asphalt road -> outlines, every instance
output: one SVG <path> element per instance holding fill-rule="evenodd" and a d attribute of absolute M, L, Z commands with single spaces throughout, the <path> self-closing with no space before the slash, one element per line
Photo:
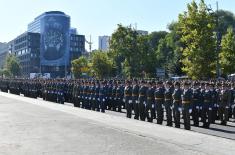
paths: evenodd
<path fill-rule="evenodd" d="M 168 155 L 172 154 L 176 155 L 189 154 L 221 154 L 232 155 L 235 151 L 235 141 L 190 131 L 172 128 L 151 123 L 143 122 L 125 118 L 125 114 L 107 111 L 107 114 L 100 113 L 58 104 L 7 94 L 0 92 L 0 153 L 6 155 L 32 155 L 43 154 L 54 155 L 97 154 L 161 154 Z M 234 137 L 234 127 L 224 127 L 231 129 L 233 133 L 226 133 Z M 222 131 L 215 131 L 220 133 Z"/>
<path fill-rule="evenodd" d="M 229 139 L 235 140 L 235 119 L 230 119 L 230 120 L 227 124 L 227 126 L 221 125 L 220 126 L 220 121 L 218 120 L 213 124 L 210 125 L 210 129 L 206 129 L 206 128 L 192 126 L 191 129 L 191 130 L 195 132 L 202 133 L 215 136 L 221 137 Z M 123 113 L 111 111 L 110 110 L 106 110 L 106 113 L 111 115 L 123 117 L 126 117 L 125 109 L 123 109 L 122 112 Z M 183 120 L 181 120 L 181 129 L 184 130 Z M 65 103 L 66 106 L 73 106 L 73 104 L 69 103 Z M 167 123 L 165 119 L 162 126 L 166 126 Z M 155 124 L 157 123 L 156 118 L 153 122 L 153 124 Z M 201 121 L 200 124 L 201 127 L 203 125 Z M 191 124 L 193 124 L 193 121 L 191 121 Z M 134 112 L 133 115 L 132 120 L 134 116 Z M 165 118 L 166 120 L 166 116 L 164 116 Z"/>

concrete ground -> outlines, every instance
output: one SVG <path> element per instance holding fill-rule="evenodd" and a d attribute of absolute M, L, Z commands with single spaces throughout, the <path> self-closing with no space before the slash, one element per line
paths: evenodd
<path fill-rule="evenodd" d="M 143 154 L 148 155 L 152 154 L 175 155 L 199 154 L 214 155 L 233 155 L 235 152 L 235 141 L 228 139 L 190 131 L 183 130 L 135 120 L 109 114 L 105 114 L 72 107 L 23 97 L 0 92 L 0 155 L 60 155 L 95 154 Z"/>

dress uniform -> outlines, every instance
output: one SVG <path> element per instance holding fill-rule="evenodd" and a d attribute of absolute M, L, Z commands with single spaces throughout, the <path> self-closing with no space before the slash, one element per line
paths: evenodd
<path fill-rule="evenodd" d="M 190 83 L 186 82 L 184 84 L 184 89 L 182 95 L 181 94 L 182 100 L 182 111 L 184 123 L 184 127 L 186 130 L 190 130 L 191 129 L 190 120 L 190 114 L 192 111 L 192 100 L 193 98 L 191 89 L 189 87 Z"/>
<path fill-rule="evenodd" d="M 139 92 L 139 88 L 138 81 L 136 79 L 132 82 L 134 83 L 132 91 L 132 100 L 133 102 L 134 116 L 135 114 L 134 119 L 140 120 L 139 119 L 139 104 L 138 100 Z"/>
<path fill-rule="evenodd" d="M 158 81 L 157 84 L 157 86 L 155 92 L 155 99 L 157 114 L 157 124 L 162 124 L 163 122 L 164 110 L 163 112 L 164 108 L 163 110 L 164 100 L 164 93 L 165 91 L 163 87 L 163 83 L 162 81 Z"/>
<path fill-rule="evenodd" d="M 213 99 L 212 95 L 213 95 L 210 89 L 210 86 L 212 86 L 208 83 L 206 83 L 205 91 L 204 91 L 202 95 L 203 95 L 203 99 L 202 112 L 202 117 L 203 127 L 208 128 L 209 128 L 212 118 L 212 97 Z"/>
<path fill-rule="evenodd" d="M 153 82 L 148 82 L 147 98 L 147 102 L 145 111 L 145 115 L 147 118 L 148 122 L 153 122 L 154 115 L 155 105 L 154 97 L 155 87 L 155 83 Z"/>
<path fill-rule="evenodd" d="M 164 98 L 165 100 L 164 105 L 166 113 L 167 119 L 167 126 L 172 126 L 172 99 L 173 101 L 172 96 L 173 93 L 171 88 L 172 84 L 171 82 L 167 81 L 166 84 L 165 89 L 166 87 L 164 94 Z"/>
<path fill-rule="evenodd" d="M 132 114 L 132 87 L 130 85 L 130 81 L 127 81 L 126 84 L 124 91 L 124 97 L 126 112 L 126 116 L 127 118 L 131 118 Z"/>
<path fill-rule="evenodd" d="M 141 121 L 145 121 L 145 111 L 147 99 L 147 89 L 146 82 L 144 81 L 142 81 L 141 84 L 139 91 L 139 99 L 138 97 L 139 104 L 138 102 L 139 106 L 139 113 L 140 119 Z"/>
<path fill-rule="evenodd" d="M 198 126 L 197 127 L 199 126 L 199 122 L 200 110 L 201 104 L 203 100 L 200 88 L 199 87 L 200 84 L 197 82 L 196 81 L 193 85 L 193 87 L 194 87 L 192 91 L 193 91 L 193 96 L 192 111 L 192 115 L 194 126 Z"/>
<path fill-rule="evenodd" d="M 229 89 L 228 91 L 227 87 L 225 83 L 222 86 L 222 88 L 219 95 L 220 99 L 219 104 L 219 117 L 222 125 L 227 125 L 228 115 L 229 111 L 230 97 Z"/>
<path fill-rule="evenodd" d="M 101 112 L 105 113 L 106 105 L 105 106 L 106 98 L 105 100 L 106 93 L 105 82 L 101 82 L 101 85 L 99 91 L 99 103 L 101 111 Z"/>
<path fill-rule="evenodd" d="M 182 110 L 180 110 L 182 107 L 182 103 L 181 98 L 182 90 L 180 88 L 180 84 L 179 82 L 175 82 L 175 87 L 174 91 L 172 95 L 173 99 L 173 114 L 175 125 L 176 128 L 180 128 L 180 111 Z"/>

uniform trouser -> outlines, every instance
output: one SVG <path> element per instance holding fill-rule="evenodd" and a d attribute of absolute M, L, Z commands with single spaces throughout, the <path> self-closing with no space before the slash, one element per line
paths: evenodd
<path fill-rule="evenodd" d="M 82 96 L 81 101 L 81 108 L 85 108 L 85 101 L 86 101 L 84 96 L 83 98 Z"/>
<path fill-rule="evenodd" d="M 74 99 L 74 107 L 80 107 L 80 102 L 78 97 L 74 97 L 73 101 Z"/>
<path fill-rule="evenodd" d="M 139 119 L 139 103 L 138 105 L 137 100 L 133 100 L 134 116 L 135 114 L 134 119 L 140 120 Z"/>
<path fill-rule="evenodd" d="M 232 118 L 232 108 L 230 106 L 228 116 L 227 122 L 228 120 L 229 122 L 229 118 Z"/>
<path fill-rule="evenodd" d="M 101 112 L 103 112 L 104 113 L 106 108 L 105 101 L 100 101 L 100 106 Z"/>
<path fill-rule="evenodd" d="M 178 108 L 179 107 L 174 107 L 173 111 L 173 115 L 176 129 L 177 128 L 180 128 L 180 112 Z"/>
<path fill-rule="evenodd" d="M 209 109 L 209 107 L 203 107 L 202 110 L 202 118 L 203 126 L 205 127 L 209 127 L 211 122 L 212 116 L 212 110 Z"/>
<path fill-rule="evenodd" d="M 145 121 L 145 107 L 146 109 L 144 102 L 145 101 L 140 101 L 139 106 L 139 113 L 140 119 L 141 121 Z"/>
<path fill-rule="evenodd" d="M 190 120 L 190 116 L 189 107 L 183 107 L 183 111 L 182 111 L 184 123 L 184 127 L 186 130 L 190 130 L 191 129 Z"/>
<path fill-rule="evenodd" d="M 148 121 L 151 122 L 153 121 L 154 113 L 154 109 L 155 111 L 154 106 L 155 106 L 153 101 L 147 101 L 147 103 L 145 111 L 145 116 L 146 116 Z"/>
<path fill-rule="evenodd" d="M 218 111 L 219 113 L 219 117 L 222 124 L 226 125 L 228 118 L 229 109 L 225 107 L 219 107 Z"/>
<path fill-rule="evenodd" d="M 132 100 L 126 100 L 125 102 L 126 112 L 126 116 L 127 118 L 131 118 L 132 114 Z M 130 101 L 131 101 L 131 102 L 130 103 Z"/>
<path fill-rule="evenodd" d="M 114 111 L 118 110 L 117 109 L 117 99 L 112 99 L 111 104 L 113 112 Z"/>
<path fill-rule="evenodd" d="M 118 112 L 121 112 L 122 108 L 122 105 L 126 105 L 125 104 L 120 98 L 119 100 L 118 98 L 117 103 Z"/>
<path fill-rule="evenodd" d="M 193 122 L 195 126 L 199 126 L 199 116 L 200 114 L 199 109 L 200 111 L 199 106 L 194 106 L 192 110 L 192 114 Z"/>
<path fill-rule="evenodd" d="M 112 100 L 109 96 L 109 99 L 107 101 L 107 109 L 111 110 L 112 106 Z"/>
<path fill-rule="evenodd" d="M 218 107 L 214 106 L 212 109 L 212 118 L 211 123 L 215 123 L 215 120 L 219 119 L 218 118 Z"/>
<path fill-rule="evenodd" d="M 95 111 L 96 109 L 96 104 L 97 100 L 94 98 L 92 98 L 91 105 L 91 110 Z"/>
<path fill-rule="evenodd" d="M 162 102 L 158 102 L 156 103 L 157 117 L 157 124 L 162 124 L 163 122 L 163 118 L 164 114 L 163 107 L 162 108 L 163 104 Z"/>
<path fill-rule="evenodd" d="M 165 103 L 165 108 L 167 120 L 167 124 L 168 126 L 172 126 L 172 112 L 171 103 Z"/>
<path fill-rule="evenodd" d="M 235 106 L 234 104 L 233 111 L 233 117 L 235 120 Z"/>

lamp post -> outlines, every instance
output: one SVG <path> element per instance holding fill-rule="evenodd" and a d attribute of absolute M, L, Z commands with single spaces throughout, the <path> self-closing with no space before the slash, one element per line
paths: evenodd
<path fill-rule="evenodd" d="M 216 30 L 215 28 L 216 32 L 216 50 L 215 48 L 216 54 L 216 75 L 218 79 L 221 75 L 221 70 L 219 60 L 220 43 L 220 37 L 219 26 L 219 22 L 218 7 L 218 1 L 216 1 L 216 11 L 213 11 L 213 10 L 209 4 L 210 8 L 208 8 L 208 11 L 212 11 L 211 15 L 214 15 L 216 19 Z"/>

